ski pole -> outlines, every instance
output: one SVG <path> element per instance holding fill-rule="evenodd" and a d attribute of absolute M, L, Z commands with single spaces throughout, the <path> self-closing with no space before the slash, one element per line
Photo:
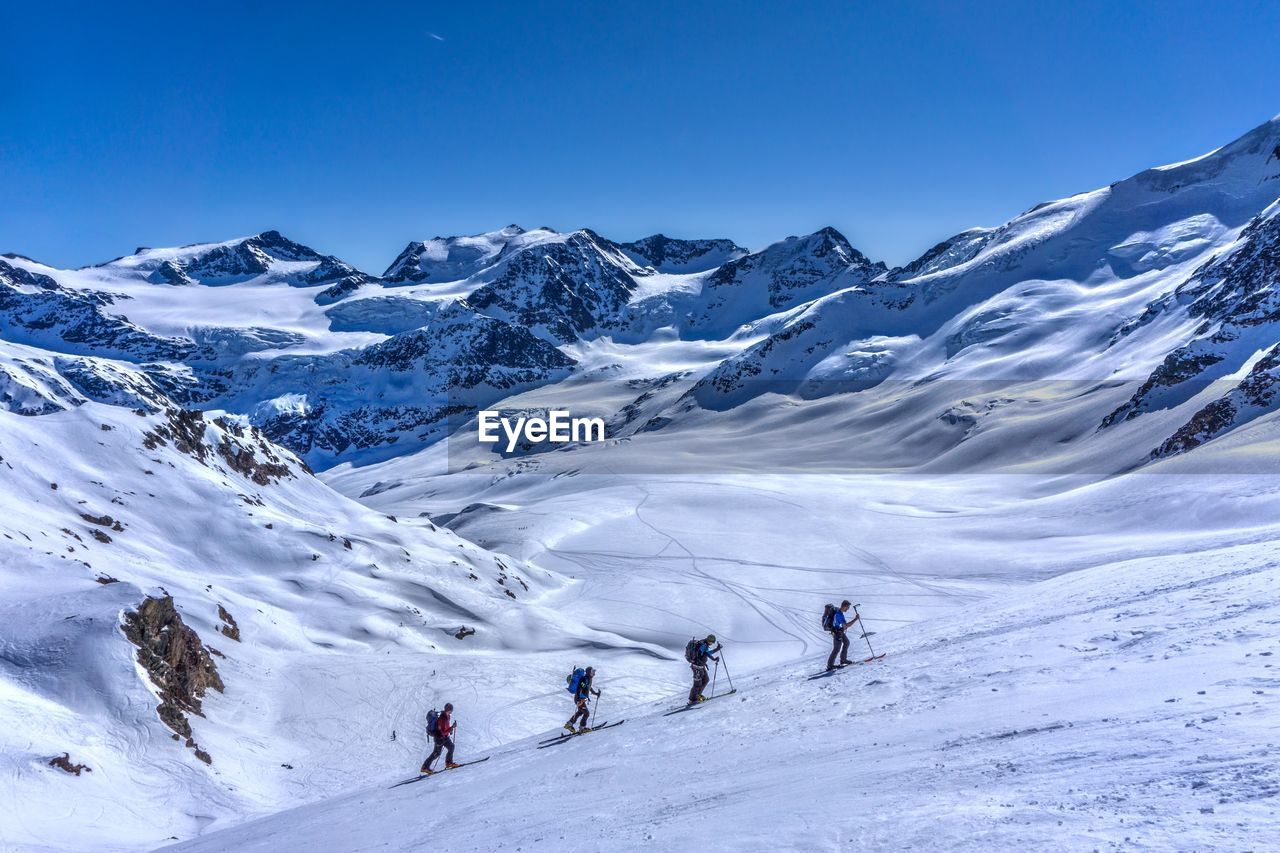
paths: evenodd
<path fill-rule="evenodd" d="M 855 614 L 855 620 L 859 622 L 862 634 L 862 637 L 867 644 L 872 657 L 874 657 L 875 653 L 870 643 L 865 624 L 861 622 L 860 615 L 858 612 L 859 605 L 855 604 L 854 606 Z"/>
<path fill-rule="evenodd" d="M 714 698 L 716 690 L 716 682 L 718 675 L 718 671 L 720 667 L 720 661 L 717 659 L 715 669 L 713 674 L 712 693 L 712 697 Z"/>
<path fill-rule="evenodd" d="M 596 698 L 596 702 L 592 710 L 591 721 L 590 719 L 589 728 L 594 728 L 594 721 L 598 708 L 599 702 L 602 697 L 598 695 Z"/>
<path fill-rule="evenodd" d="M 725 662 L 724 667 L 726 671 L 726 676 L 728 680 L 731 693 L 734 689 L 732 679 L 727 667 L 727 662 Z M 723 649 L 720 653 L 722 662 L 724 658 Z M 717 662 L 719 665 L 720 661 Z"/>

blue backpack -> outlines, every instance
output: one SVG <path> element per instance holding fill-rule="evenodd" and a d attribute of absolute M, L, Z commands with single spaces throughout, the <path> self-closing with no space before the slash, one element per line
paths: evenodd
<path fill-rule="evenodd" d="M 566 679 L 568 692 L 576 694 L 581 681 L 585 676 L 585 670 L 581 668 L 575 668 L 571 674 Z"/>
<path fill-rule="evenodd" d="M 433 709 L 428 712 L 427 719 L 427 732 L 429 735 L 434 736 L 438 734 L 438 726 L 439 712 Z"/>

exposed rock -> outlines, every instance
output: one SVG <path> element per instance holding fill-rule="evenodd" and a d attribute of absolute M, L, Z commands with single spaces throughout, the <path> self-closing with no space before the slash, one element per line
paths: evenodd
<path fill-rule="evenodd" d="M 154 449 L 158 446 L 163 446 L 170 441 L 179 452 L 192 456 L 204 464 L 210 450 L 203 440 L 206 426 L 203 413 L 197 410 L 177 409 L 168 409 L 165 413 L 167 422 L 144 434 L 144 448 Z"/>
<path fill-rule="evenodd" d="M 672 239 L 660 233 L 633 242 L 619 244 L 619 248 L 640 265 L 652 267 L 659 272 L 685 274 L 706 271 L 746 255 L 747 250 L 728 239 Z"/>
<path fill-rule="evenodd" d="M 202 699 L 210 688 L 223 693 L 224 686 L 210 655 L 200 638 L 184 621 L 176 610 L 172 596 L 166 595 L 162 598 L 148 597 L 133 611 L 124 613 L 122 630 L 126 637 L 138 647 L 137 661 L 148 675 L 161 699 L 157 709 L 160 719 L 176 733 L 188 739 L 192 738 L 192 729 L 186 714 L 203 716 Z"/>
<path fill-rule="evenodd" d="M 63 753 L 62 755 L 54 758 L 48 762 L 48 766 L 58 768 L 69 774 L 80 776 L 82 772 L 92 772 L 92 769 L 86 765 L 72 762 L 68 753 Z"/>
<path fill-rule="evenodd" d="M 81 511 L 80 517 L 85 521 L 91 524 L 109 528 L 117 532 L 121 532 L 125 529 L 120 522 L 114 519 L 109 515 L 95 516 Z"/>
<path fill-rule="evenodd" d="M 223 605 L 218 604 L 218 613 L 221 620 L 225 623 L 221 628 L 221 633 L 233 640 L 239 642 L 241 638 L 239 628 L 236 621 Z"/>
<path fill-rule="evenodd" d="M 230 440 L 224 440 L 218 444 L 218 452 L 231 469 L 250 479 L 258 485 L 267 485 L 277 480 L 291 478 L 293 474 L 289 466 L 273 453 L 268 443 L 260 442 L 257 449 L 267 457 L 261 461 L 253 448 L 235 445 Z"/>
<path fill-rule="evenodd" d="M 183 360 L 195 351 L 194 343 L 186 339 L 161 337 L 145 331 L 121 317 L 106 313 L 102 308 L 115 298 L 107 294 L 66 288 L 47 276 L 34 274 L 0 261 L 0 326 L 23 329 L 27 342 L 56 352 L 121 358 L 130 361 Z"/>

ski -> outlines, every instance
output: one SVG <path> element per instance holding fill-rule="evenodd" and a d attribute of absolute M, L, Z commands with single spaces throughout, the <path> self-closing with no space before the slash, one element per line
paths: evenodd
<path fill-rule="evenodd" d="M 566 742 L 579 736 L 618 726 L 624 723 L 626 719 L 615 722 L 599 725 L 582 732 L 576 732 L 571 735 L 566 733 L 564 736 L 544 743 L 536 748 L 542 749 Z"/>
<path fill-rule="evenodd" d="M 547 745 L 560 742 L 581 733 L 586 733 L 576 731 L 572 732 L 564 731 L 553 737 L 540 741 L 539 744 Z M 605 722 L 595 726 L 589 727 L 588 731 L 610 727 L 610 723 L 606 720 Z"/>
<path fill-rule="evenodd" d="M 736 688 L 723 693 L 717 694 L 706 699 L 704 701 L 685 705 L 665 713 L 663 716 L 668 716 L 697 708 L 715 699 L 736 694 Z"/>
<path fill-rule="evenodd" d="M 458 769 L 487 761 L 493 756 L 488 756 L 479 759 L 462 763 L 453 768 L 444 768 L 441 770 L 426 774 L 421 774 L 415 777 L 398 782 L 391 786 L 392 788 L 420 781 L 426 778 L 451 769 Z"/>
<path fill-rule="evenodd" d="M 887 653 L 883 653 L 868 658 L 844 664 L 837 665 L 833 669 L 824 671 L 807 677 L 807 680 L 815 680 L 832 676 L 837 672 L 848 667 L 861 665 L 870 663 L 884 659 Z"/>
<path fill-rule="evenodd" d="M 852 664 L 847 664 L 845 665 L 838 665 L 832 668 L 807 677 L 807 680 L 815 680 L 829 677 L 841 670 Z"/>

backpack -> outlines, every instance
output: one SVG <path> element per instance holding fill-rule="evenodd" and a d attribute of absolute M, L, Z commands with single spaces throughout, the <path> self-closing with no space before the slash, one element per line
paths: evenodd
<path fill-rule="evenodd" d="M 585 671 L 581 668 L 575 668 L 571 674 L 566 677 L 567 687 L 568 692 L 576 694 L 581 681 L 585 676 Z"/>
<path fill-rule="evenodd" d="M 697 663 L 700 641 L 695 638 L 690 640 L 685 649 L 685 658 L 690 664 Z"/>
<path fill-rule="evenodd" d="M 427 733 L 432 736 L 439 735 L 438 728 L 439 711 L 433 709 L 428 712 L 427 719 Z"/>
<path fill-rule="evenodd" d="M 833 631 L 833 622 L 836 608 L 833 604 L 827 603 L 824 608 L 821 625 L 824 631 L 829 632 Z"/>

